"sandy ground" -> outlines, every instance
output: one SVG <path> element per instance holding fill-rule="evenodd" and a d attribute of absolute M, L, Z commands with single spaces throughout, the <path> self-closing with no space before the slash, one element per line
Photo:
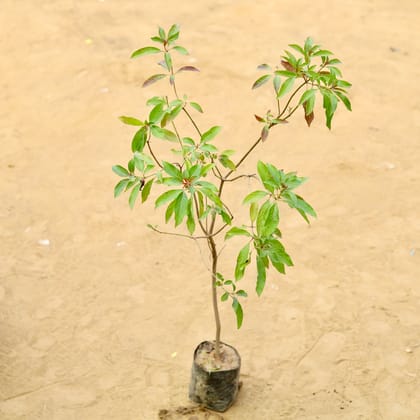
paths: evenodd
<path fill-rule="evenodd" d="M 141 82 L 155 70 L 153 57 L 131 62 L 128 57 L 134 49 L 144 46 L 159 24 L 166 27 L 177 21 L 182 27 L 181 41 L 192 52 L 183 64 L 195 63 L 203 72 L 181 76 L 179 89 L 201 103 L 207 112 L 198 121 L 203 126 L 222 124 L 225 147 L 243 150 L 258 134 L 258 126 L 252 115 L 273 106 L 268 91 L 250 91 L 258 63 L 278 61 L 281 51 L 289 42 L 301 42 L 308 34 L 342 58 L 345 78 L 354 83 L 351 93 L 354 112 L 338 111 L 330 133 L 318 117 L 309 130 L 301 117 L 278 129 L 242 169 L 250 172 L 260 157 L 311 178 L 301 191 L 320 216 L 310 227 L 285 208 L 281 218 L 285 242 L 296 264 L 285 277 L 271 273 L 265 293 L 259 300 L 252 291 L 254 284 L 252 269 L 242 283 L 251 293 L 244 305 L 244 327 L 238 332 L 230 305 L 222 306 L 223 339 L 241 352 L 243 386 L 236 405 L 223 415 L 225 419 L 420 419 L 420 325 L 420 180 L 418 167 L 420 130 L 419 43 L 420 4 L 417 0 L 289 1 L 234 1 L 152 2 L 99 0 L 2 0 L 0 14 L 0 329 L 0 419 L 156 419 L 161 408 L 173 412 L 178 406 L 190 406 L 187 395 L 192 353 L 198 342 L 214 336 L 205 248 L 200 249 L 191 241 L 158 235 L 145 227 L 146 223 L 161 223 L 161 212 L 154 213 L 152 204 L 130 211 L 125 198 L 113 200 L 114 175 L 110 166 L 128 161 L 132 129 L 118 122 L 119 114 L 145 116 L 145 98 L 166 92 L 164 82 L 142 91 Z M 234 207 L 254 185 L 244 180 L 229 195 Z M 222 264 L 229 272 L 240 242 L 233 242 L 222 253 Z M 205 418 L 203 413 L 189 414 L 171 418 Z"/>

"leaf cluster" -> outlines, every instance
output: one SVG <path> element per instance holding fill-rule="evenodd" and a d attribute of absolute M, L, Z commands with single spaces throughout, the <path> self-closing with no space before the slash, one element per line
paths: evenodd
<path fill-rule="evenodd" d="M 273 68 L 267 64 L 263 64 L 257 67 L 267 72 L 256 80 L 251 88 L 256 89 L 271 80 L 278 105 L 279 114 L 276 119 L 281 120 L 288 113 L 293 113 L 297 107 L 303 106 L 305 121 L 310 126 L 314 118 L 314 108 L 317 96 L 321 96 L 326 119 L 326 126 L 331 130 L 331 124 L 338 102 L 342 102 L 347 109 L 351 111 L 351 103 L 349 99 L 347 90 L 352 86 L 348 81 L 342 79 L 342 73 L 338 66 L 341 62 L 331 51 L 324 49 L 319 44 L 314 44 L 312 38 L 307 38 L 303 45 L 293 44 L 289 45 L 293 52 L 286 50 L 279 64 Z M 288 94 L 299 80 L 301 83 L 296 92 L 305 87 L 304 91 L 294 105 L 289 99 L 282 110 L 280 106 L 280 100 Z M 272 126 L 272 121 L 257 116 L 258 121 L 266 124 L 266 130 Z"/>
<path fill-rule="evenodd" d="M 244 236 L 249 239 L 246 244 L 238 253 L 235 270 L 235 280 L 238 281 L 242 279 L 254 253 L 257 272 L 256 292 L 260 296 L 265 286 L 267 274 L 267 269 L 271 266 L 280 273 L 285 274 L 285 266 L 292 266 L 293 262 L 281 241 L 282 236 L 279 226 L 280 217 L 279 212 L 279 203 L 284 202 L 290 207 L 298 211 L 301 216 L 309 223 L 309 216 L 316 217 L 315 211 L 300 195 L 296 194 L 294 190 L 307 180 L 306 178 L 298 177 L 295 172 L 287 173 L 271 164 L 259 161 L 257 167 L 259 179 L 264 189 L 251 192 L 243 199 L 243 204 L 249 205 L 250 226 L 232 227 L 225 235 L 225 241 L 235 236 Z"/>

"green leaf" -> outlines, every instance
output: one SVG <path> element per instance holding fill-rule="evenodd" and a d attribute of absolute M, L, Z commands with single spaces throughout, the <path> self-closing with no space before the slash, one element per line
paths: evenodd
<path fill-rule="evenodd" d="M 168 222 L 173 214 L 174 210 L 175 204 L 176 199 L 174 199 L 168 206 L 165 212 L 165 223 L 169 223 Z"/>
<path fill-rule="evenodd" d="M 270 74 L 266 74 L 268 75 L 264 75 L 257 79 L 252 86 L 252 89 L 255 89 L 261 86 L 270 80 L 271 76 Z"/>
<path fill-rule="evenodd" d="M 134 205 L 140 190 L 141 185 L 139 184 L 137 184 L 133 189 L 130 194 L 129 199 L 129 205 L 132 210 L 134 206 Z"/>
<path fill-rule="evenodd" d="M 143 126 L 144 124 L 143 122 L 136 118 L 127 116 L 120 116 L 119 118 L 124 124 L 138 126 Z"/>
<path fill-rule="evenodd" d="M 301 196 L 297 195 L 296 196 L 297 200 L 297 204 L 296 208 L 301 210 L 307 214 L 311 215 L 313 217 L 317 217 L 315 210 L 313 209 L 311 205 L 304 200 Z"/>
<path fill-rule="evenodd" d="M 159 122 L 162 118 L 165 112 L 163 108 L 164 108 L 164 104 L 160 103 L 161 104 L 156 105 L 151 111 L 149 115 L 149 122 L 151 123 L 155 123 Z"/>
<path fill-rule="evenodd" d="M 320 50 L 318 51 L 312 55 L 315 56 L 325 56 L 327 57 L 334 54 L 331 51 L 327 50 Z"/>
<path fill-rule="evenodd" d="M 150 106 L 151 105 L 155 106 L 156 105 L 163 104 L 161 105 L 166 104 L 166 101 L 164 97 L 159 96 L 155 96 L 147 100 L 146 105 Z"/>
<path fill-rule="evenodd" d="M 313 110 L 314 108 L 315 102 L 315 98 L 316 90 L 314 89 L 310 89 L 303 94 L 299 102 L 303 104 L 303 106 L 305 113 L 305 119 L 308 125 L 309 126 L 310 126 L 314 118 Z"/>
<path fill-rule="evenodd" d="M 133 52 L 131 56 L 131 58 L 135 58 L 146 55 L 155 54 L 161 52 L 161 51 L 159 48 L 155 47 L 144 47 Z"/>
<path fill-rule="evenodd" d="M 190 106 L 197 110 L 198 112 L 203 113 L 203 109 L 202 108 L 198 103 L 194 102 L 190 102 L 190 104 L 189 102 Z"/>
<path fill-rule="evenodd" d="M 308 37 L 307 37 L 305 41 L 304 48 L 305 55 L 306 54 L 308 54 L 313 45 L 313 41 L 312 38 Z"/>
<path fill-rule="evenodd" d="M 283 76 L 288 78 L 292 77 L 296 77 L 296 73 L 291 71 L 283 70 L 276 70 L 275 73 L 276 75 Z"/>
<path fill-rule="evenodd" d="M 171 56 L 169 52 L 165 52 L 164 57 L 166 65 L 169 70 L 172 68 L 172 61 Z"/>
<path fill-rule="evenodd" d="M 216 278 L 222 281 L 224 281 L 224 276 L 219 272 L 216 273 Z"/>
<path fill-rule="evenodd" d="M 267 64 L 261 64 L 257 66 L 257 69 L 260 70 L 271 70 L 271 67 Z"/>
<path fill-rule="evenodd" d="M 169 201 L 174 200 L 183 193 L 183 191 L 178 189 L 176 190 L 170 190 L 165 192 L 158 197 L 155 202 L 155 208 L 159 207 Z"/>
<path fill-rule="evenodd" d="M 187 50 L 184 47 L 180 46 L 175 46 L 171 49 L 173 49 L 180 53 L 184 55 L 188 55 L 189 54 Z"/>
<path fill-rule="evenodd" d="M 144 82 L 142 86 L 143 88 L 148 86 L 166 77 L 168 75 L 164 74 L 155 74 L 150 77 Z"/>
<path fill-rule="evenodd" d="M 202 193 L 213 202 L 217 206 L 221 208 L 223 208 L 223 203 L 215 192 L 210 189 L 205 187 L 202 187 L 201 190 Z M 200 185 L 202 182 L 203 181 L 200 181 Z"/>
<path fill-rule="evenodd" d="M 351 103 L 348 97 L 341 92 L 339 91 L 334 90 L 335 96 L 336 94 L 341 101 L 342 101 L 346 108 L 350 111 L 352 111 L 351 104 Z"/>
<path fill-rule="evenodd" d="M 214 153 L 218 151 L 218 148 L 211 144 L 205 143 L 200 146 L 200 150 L 212 153 Z"/>
<path fill-rule="evenodd" d="M 164 161 L 163 160 L 162 164 L 164 171 L 171 176 L 177 179 L 178 180 L 182 181 L 183 177 L 181 170 L 176 166 L 168 162 Z"/>
<path fill-rule="evenodd" d="M 259 297 L 262 293 L 264 289 L 266 281 L 266 270 L 264 262 L 262 258 L 258 256 L 256 257 L 257 271 L 257 276 L 256 291 Z"/>
<path fill-rule="evenodd" d="M 307 179 L 306 177 L 300 177 L 296 175 L 296 172 L 288 172 L 290 173 L 284 174 L 283 181 L 285 185 L 286 183 L 287 188 L 290 190 L 294 189 L 301 185 L 308 180 Z"/>
<path fill-rule="evenodd" d="M 201 139 L 202 142 L 206 142 L 211 140 L 215 138 L 220 131 L 222 127 L 220 126 L 214 126 L 202 134 Z"/>
<path fill-rule="evenodd" d="M 229 157 L 233 155 L 234 153 L 235 155 L 235 150 L 229 149 L 225 150 L 224 150 L 220 153 L 223 155 L 225 155 Z"/>
<path fill-rule="evenodd" d="M 165 32 L 163 28 L 159 26 L 158 30 L 159 34 L 159 35 L 161 38 L 166 40 L 166 36 Z"/>
<path fill-rule="evenodd" d="M 261 207 L 259 210 L 256 223 L 257 225 L 257 230 L 258 236 L 263 237 L 268 237 L 274 232 L 278 225 L 279 221 L 279 213 L 277 204 L 270 202 L 268 199 Z"/>
<path fill-rule="evenodd" d="M 189 137 L 184 137 L 183 139 L 182 137 L 182 141 L 185 145 L 186 144 L 190 146 L 195 146 L 195 143 L 193 139 Z"/>
<path fill-rule="evenodd" d="M 131 175 L 132 174 L 133 174 L 135 170 L 135 164 L 134 159 L 130 159 L 130 162 L 129 160 L 127 168 Z"/>
<path fill-rule="evenodd" d="M 257 170 L 260 178 L 264 186 L 269 192 L 274 193 L 275 188 L 276 186 L 273 182 L 270 172 L 265 164 L 261 161 L 259 161 L 257 165 Z"/>
<path fill-rule="evenodd" d="M 219 161 L 224 167 L 233 171 L 236 170 L 236 167 L 234 163 L 227 155 L 223 154 L 221 154 L 218 158 Z"/>
<path fill-rule="evenodd" d="M 337 80 L 336 84 L 338 87 L 347 88 L 351 87 L 352 85 L 352 84 L 346 81 L 342 80 Z"/>
<path fill-rule="evenodd" d="M 179 140 L 178 139 L 175 133 L 167 129 L 158 127 L 159 126 L 152 125 L 151 127 L 151 131 L 154 136 L 161 139 L 167 140 L 172 142 L 176 142 Z"/>
<path fill-rule="evenodd" d="M 179 194 L 175 201 L 174 214 L 175 212 L 175 226 L 177 226 L 182 222 L 184 218 L 187 214 L 188 208 L 188 200 L 187 195 L 183 192 Z"/>
<path fill-rule="evenodd" d="M 135 166 L 138 170 L 138 171 L 143 172 L 145 167 L 145 162 L 143 158 L 144 155 L 141 153 L 140 155 L 140 152 L 138 152 L 134 154 L 133 159 Z"/>
<path fill-rule="evenodd" d="M 334 66 L 328 66 L 329 69 L 331 74 L 335 77 L 337 78 L 338 77 L 342 77 L 342 73 L 340 69 Z"/>
<path fill-rule="evenodd" d="M 303 48 L 297 44 L 289 44 L 289 47 L 293 48 L 295 50 L 303 55 L 305 54 Z"/>
<path fill-rule="evenodd" d="M 253 192 L 252 192 L 245 197 L 243 201 L 243 204 L 248 204 L 259 201 L 260 200 L 268 195 L 269 194 L 265 191 L 258 190 Z"/>
<path fill-rule="evenodd" d="M 289 207 L 294 208 L 298 211 L 308 224 L 310 223 L 309 218 L 308 220 L 307 214 L 312 215 L 310 216 L 316 217 L 316 213 L 314 209 L 300 196 L 295 194 L 291 191 L 285 191 L 282 195 L 282 197 Z"/>
<path fill-rule="evenodd" d="M 183 105 L 179 105 L 179 106 L 174 107 L 171 111 L 166 113 L 164 116 L 161 121 L 161 126 L 162 128 L 166 126 L 169 122 L 173 121 L 179 114 L 181 111 L 183 107 Z"/>
<path fill-rule="evenodd" d="M 142 128 L 138 130 L 134 136 L 131 144 L 131 148 L 133 153 L 137 151 L 142 152 L 146 143 L 147 139 L 147 127 L 142 127 Z"/>
<path fill-rule="evenodd" d="M 269 239 L 267 242 L 268 246 L 269 244 L 268 255 L 273 264 L 277 263 L 289 266 L 293 266 L 293 263 L 290 257 L 286 252 L 283 245 L 276 239 Z"/>
<path fill-rule="evenodd" d="M 246 229 L 235 227 L 234 227 L 227 231 L 225 235 L 225 240 L 232 238 L 234 236 L 243 235 L 241 236 L 246 236 L 250 237 L 251 235 Z"/>
<path fill-rule="evenodd" d="M 256 202 L 252 202 L 250 206 L 250 218 L 252 223 L 254 223 L 257 217 L 258 213 L 258 204 Z"/>
<path fill-rule="evenodd" d="M 164 44 L 165 40 L 157 36 L 153 36 L 152 38 L 151 36 L 151 40 L 155 42 L 157 42 L 163 44 Z"/>
<path fill-rule="evenodd" d="M 281 79 L 279 75 L 275 75 L 273 79 L 273 86 L 276 94 L 276 96 L 278 92 L 281 84 Z M 259 120 L 261 117 L 255 116 L 261 123 L 262 121 L 263 123 L 264 119 Z"/>
<path fill-rule="evenodd" d="M 224 223 L 230 225 L 232 220 L 232 218 L 222 207 L 220 210 L 220 214 Z"/>
<path fill-rule="evenodd" d="M 154 180 L 152 179 L 151 179 L 147 182 L 146 182 L 142 190 L 141 195 L 142 203 L 144 203 L 147 199 L 150 193 L 152 185 Z"/>
<path fill-rule="evenodd" d="M 230 293 L 226 292 L 221 296 L 221 301 L 223 301 L 223 302 L 227 300 L 229 296 L 229 294 Z"/>
<path fill-rule="evenodd" d="M 239 302 L 236 298 L 234 298 L 232 303 L 232 307 L 236 315 L 237 323 L 237 328 L 240 329 L 242 325 L 243 319 L 243 311 L 241 306 Z"/>
<path fill-rule="evenodd" d="M 113 165 L 112 168 L 113 172 L 117 174 L 118 176 L 122 177 L 126 177 L 130 176 L 130 173 L 125 168 L 120 165 Z"/>
<path fill-rule="evenodd" d="M 188 230 L 191 235 L 194 233 L 196 225 L 195 223 L 194 216 L 194 209 L 193 200 L 191 197 L 188 201 L 187 218 L 187 226 Z"/>
<path fill-rule="evenodd" d="M 139 152 L 136 151 L 133 156 L 136 168 L 141 172 L 145 172 L 145 166 L 148 166 L 152 167 L 149 169 L 153 169 L 154 165 L 152 159 L 147 155 L 143 153 Z"/>
<path fill-rule="evenodd" d="M 180 29 L 178 24 L 173 24 L 169 30 L 168 35 L 168 42 L 172 42 L 178 39 L 179 35 Z"/>
<path fill-rule="evenodd" d="M 270 254 L 270 259 L 273 266 L 279 273 L 284 274 L 285 274 L 285 265 L 283 263 L 276 261 L 278 260 L 273 260 Z"/>
<path fill-rule="evenodd" d="M 290 91 L 292 88 L 296 77 L 291 77 L 287 79 L 284 82 L 281 86 L 277 95 L 277 98 L 280 98 Z"/>
<path fill-rule="evenodd" d="M 308 101 L 313 97 L 315 96 L 316 90 L 317 89 L 310 89 L 306 91 L 305 91 L 301 97 L 299 101 L 299 104 L 303 104 L 304 102 Z M 308 112 L 309 114 L 312 110 Z"/>
<path fill-rule="evenodd" d="M 250 262 L 250 245 L 248 242 L 240 251 L 237 257 L 237 260 L 235 270 L 235 280 L 238 281 L 244 276 L 244 274 L 246 267 Z"/>
<path fill-rule="evenodd" d="M 331 129 L 331 121 L 332 119 L 337 106 L 337 98 L 330 91 L 326 89 L 322 89 L 321 92 L 323 96 L 323 106 L 325 110 L 326 120 L 326 124 L 329 129 Z"/>
<path fill-rule="evenodd" d="M 246 297 L 248 297 L 248 295 L 245 291 L 241 289 L 242 290 L 238 290 L 236 293 L 237 296 Z"/>
<path fill-rule="evenodd" d="M 269 163 L 266 163 L 266 166 L 270 173 L 271 178 L 273 182 L 276 187 L 279 187 L 281 182 L 281 178 L 280 171 L 273 165 Z"/>
<path fill-rule="evenodd" d="M 122 180 L 117 183 L 114 189 L 114 198 L 118 197 L 126 187 L 129 181 L 127 178 Z"/>
<path fill-rule="evenodd" d="M 125 191 L 127 191 L 133 187 L 138 181 L 138 179 L 134 177 L 132 177 L 127 184 L 127 185 L 125 189 Z"/>

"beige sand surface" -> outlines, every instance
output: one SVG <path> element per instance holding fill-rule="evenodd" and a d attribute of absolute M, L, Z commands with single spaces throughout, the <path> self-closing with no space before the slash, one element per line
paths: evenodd
<path fill-rule="evenodd" d="M 237 331 L 230 305 L 222 305 L 223 340 L 235 346 L 242 355 L 243 386 L 238 401 L 223 417 L 228 420 L 325 419 L 420 419 L 420 346 L 420 284 L 420 209 L 419 144 L 420 137 L 419 46 L 420 3 L 416 0 L 354 0 L 214 1 L 55 0 L 1 0 L 0 11 L 0 419 L 156 419 L 161 408 L 170 411 L 189 404 L 187 394 L 192 353 L 197 343 L 214 335 L 210 302 L 209 273 L 194 242 L 155 234 L 145 227 L 146 223 L 161 223 L 161 213 L 154 213 L 152 204 L 130 211 L 125 198 L 113 200 L 112 192 L 116 179 L 110 166 L 128 161 L 132 129 L 116 119 L 121 114 L 144 116 L 146 97 L 165 92 L 164 82 L 142 91 L 141 82 L 156 68 L 152 57 L 130 62 L 129 53 L 145 44 L 158 25 L 182 24 L 182 42 L 192 53 L 186 60 L 202 69 L 200 74 L 183 74 L 179 88 L 201 103 L 207 112 L 199 121 L 202 126 L 221 124 L 226 148 L 244 149 L 258 134 L 258 125 L 251 115 L 273 106 L 268 91 L 250 91 L 260 62 L 277 62 L 282 49 L 290 42 L 301 42 L 308 34 L 342 58 L 345 77 L 355 84 L 351 91 L 354 113 L 339 109 L 330 133 L 319 117 L 308 130 L 301 117 L 277 130 L 242 170 L 251 171 L 256 160 L 264 156 L 287 170 L 296 170 L 310 179 L 301 192 L 320 214 L 310 228 L 286 208 L 282 216 L 284 240 L 296 264 L 285 277 L 272 273 L 263 297 L 255 297 L 252 269 L 243 284 L 251 294 L 244 305 L 245 315 L 243 330 Z M 233 242 L 223 251 L 221 264 L 228 272 L 240 242 Z M 230 196 L 234 206 L 255 185 L 244 180 Z M 178 418 L 205 418 L 205 413 L 189 413 Z"/>

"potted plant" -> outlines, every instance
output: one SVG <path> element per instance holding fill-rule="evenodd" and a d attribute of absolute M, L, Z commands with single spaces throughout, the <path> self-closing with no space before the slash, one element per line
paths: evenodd
<path fill-rule="evenodd" d="M 254 116 L 261 126 L 258 136 L 236 160 L 232 150 L 219 150 L 214 141 L 222 128 L 217 125 L 202 130 L 193 113 L 203 113 L 202 106 L 177 91 L 177 78 L 180 73 L 200 71 L 192 65 L 177 66 L 174 59 L 176 54 L 187 55 L 188 51 L 178 43 L 180 30 L 178 25 L 173 25 L 166 33 L 161 27 L 152 39 L 156 46 L 147 46 L 134 51 L 130 57 L 137 58 L 151 54 L 157 54 L 162 71 L 144 80 L 143 88 L 163 79 L 169 80 L 170 94 L 149 98 L 146 103 L 151 109 L 146 119 L 129 116 L 120 117 L 121 121 L 137 128 L 131 143 L 132 156 L 127 166 L 115 165 L 112 169 L 121 179 L 114 188 L 115 198 L 123 192 L 129 192 L 129 204 L 132 209 L 138 197 L 143 204 L 149 197 L 152 187 L 160 189 L 155 200 L 155 208 L 165 207 L 164 222 L 174 221 L 176 232 L 163 230 L 157 226 L 147 225 L 156 232 L 207 242 L 211 262 L 211 296 L 216 329 L 215 340 L 202 342 L 195 350 L 190 388 L 190 399 L 221 413 L 231 406 L 238 391 L 240 357 L 235 349 L 221 341 L 221 324 L 218 306 L 219 294 L 221 301 L 230 301 L 236 317 L 238 329 L 242 326 L 243 312 L 240 300 L 248 295 L 239 285 L 251 260 L 256 270 L 256 292 L 260 296 L 264 289 L 269 267 L 284 275 L 286 266 L 293 266 L 292 260 L 282 244 L 282 236 L 279 226 L 279 204 L 284 203 L 295 210 L 309 223 L 309 217 L 316 217 L 315 211 L 295 190 L 307 179 L 292 172 L 286 172 L 272 164 L 260 160 L 257 165 L 257 176 L 240 173 L 241 166 L 250 154 L 255 152 L 258 146 L 267 140 L 272 129 L 287 123 L 300 109 L 308 126 L 313 122 L 316 97 L 322 99 L 327 128 L 331 128 L 331 122 L 339 102 L 351 111 L 347 90 L 352 85 L 341 78 L 342 74 L 337 66 L 340 62 L 331 52 L 313 43 L 312 38 L 307 38 L 303 45 L 291 44 L 275 68 L 264 63 L 257 67 L 265 72 L 251 86 L 256 89 L 270 81 L 276 111 Z M 260 188 L 244 196 L 243 204 L 249 207 L 249 223 L 239 226 L 232 226 L 234 217 L 225 198 L 225 191 L 247 176 L 255 176 L 260 182 Z M 219 239 L 226 241 L 235 236 L 242 236 L 245 242 L 238 253 L 233 277 L 224 275 L 218 267 Z M 155 142 L 167 142 L 174 154 L 172 161 L 164 161 L 155 149 Z M 195 136 L 183 136 L 177 120 L 182 117 L 191 123 Z"/>

